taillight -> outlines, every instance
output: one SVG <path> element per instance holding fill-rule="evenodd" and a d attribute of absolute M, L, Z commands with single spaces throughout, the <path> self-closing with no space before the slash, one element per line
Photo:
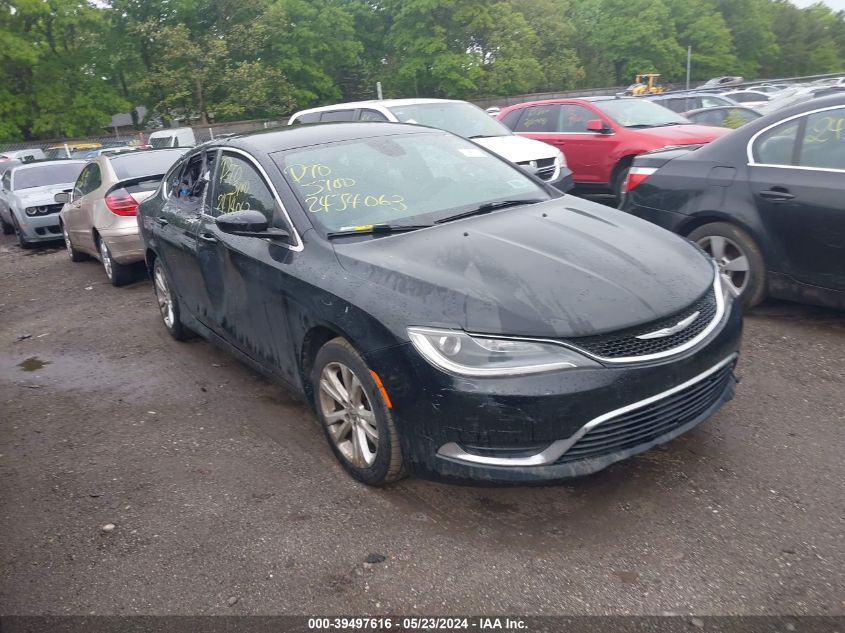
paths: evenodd
<path fill-rule="evenodd" d="M 642 167 L 631 167 L 628 173 L 624 188 L 625 193 L 629 192 L 646 180 L 658 170 L 656 168 Z"/>
<path fill-rule="evenodd" d="M 123 188 L 114 190 L 105 198 L 105 202 L 110 211 L 115 214 L 121 216 L 132 216 L 136 215 L 139 203 Z"/>

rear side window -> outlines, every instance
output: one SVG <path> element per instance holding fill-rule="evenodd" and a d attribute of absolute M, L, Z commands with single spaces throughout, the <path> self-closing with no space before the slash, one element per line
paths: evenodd
<path fill-rule="evenodd" d="M 89 163 L 81 172 L 76 182 L 74 189 L 74 197 L 77 198 L 88 194 L 98 188 L 101 184 L 101 174 L 99 166 L 95 163 Z"/>
<path fill-rule="evenodd" d="M 756 140 L 752 149 L 752 153 L 755 163 L 773 165 L 792 165 L 800 118 L 778 126 L 760 135 Z"/>
<path fill-rule="evenodd" d="M 556 105 L 550 105 L 546 106 L 535 106 L 527 108 L 527 111 L 519 121 L 514 131 L 518 132 L 533 133 L 553 133 L 557 131 L 560 106 Z"/>
<path fill-rule="evenodd" d="M 252 163 L 243 156 L 227 152 L 223 152 L 219 167 L 216 172 L 212 189 L 211 202 L 211 215 L 215 217 L 231 212 L 245 210 L 257 210 L 264 214 L 269 223 L 273 223 L 275 207 L 275 201 L 271 191 L 261 175 Z"/>
<path fill-rule="evenodd" d="M 586 108 L 578 105 L 563 105 L 561 109 L 560 125 L 557 131 L 564 133 L 587 133 L 587 121 L 591 119 L 596 119 L 599 117 Z"/>
<path fill-rule="evenodd" d="M 303 124 L 316 123 L 320 121 L 320 115 L 319 111 L 314 113 L 307 113 L 297 116 L 293 123 L 295 125 L 299 124 Z"/>
<path fill-rule="evenodd" d="M 320 121 L 325 122 L 353 121 L 355 112 L 354 110 L 337 110 L 331 111 L 323 112 Z"/>
<path fill-rule="evenodd" d="M 808 115 L 799 153 L 798 165 L 806 167 L 845 170 L 845 108 L 838 108 Z"/>

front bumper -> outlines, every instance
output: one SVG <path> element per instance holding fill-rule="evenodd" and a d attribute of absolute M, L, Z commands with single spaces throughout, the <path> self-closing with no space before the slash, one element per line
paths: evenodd
<path fill-rule="evenodd" d="M 30 242 L 52 241 L 62 239 L 62 232 L 59 223 L 59 213 L 53 213 L 45 215 L 28 216 L 24 213 L 15 212 L 15 217 L 22 233 L 25 239 Z"/>
<path fill-rule="evenodd" d="M 498 483 L 547 482 L 588 474 L 676 437 L 708 418 L 732 397 L 735 383 L 732 373 L 741 337 L 742 322 L 738 304 L 731 302 L 720 324 L 705 341 L 677 356 L 646 363 L 567 370 L 530 376 L 503 378 L 468 378 L 452 376 L 431 366 L 408 344 L 367 355 L 368 364 L 380 375 L 390 397 L 407 464 L 420 476 L 456 481 L 475 480 Z M 622 415 L 651 415 L 651 407 L 663 407 L 663 421 L 651 433 L 629 432 L 630 419 Z M 682 403 L 671 400 L 686 390 L 699 389 L 718 374 L 719 381 L 707 387 L 707 395 L 693 393 Z M 591 430 L 622 437 L 628 441 L 604 443 Z M 600 450 L 584 450 L 584 444 Z"/>
<path fill-rule="evenodd" d="M 144 251 L 137 223 L 133 223 L 119 228 L 105 229 L 100 229 L 99 234 L 108 247 L 113 260 L 121 264 L 130 264 L 142 261 L 144 260 Z"/>

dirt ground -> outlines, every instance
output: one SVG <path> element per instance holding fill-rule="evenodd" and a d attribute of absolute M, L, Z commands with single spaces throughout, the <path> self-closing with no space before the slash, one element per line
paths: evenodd
<path fill-rule="evenodd" d="M 98 262 L 71 263 L 61 248 L 22 251 L 10 237 L 1 237 L 0 248 L 0 608 L 4 614 L 561 614 L 845 614 L 845 315 L 791 304 L 768 304 L 747 317 L 737 397 L 715 417 L 665 447 L 618 464 L 595 476 L 552 487 L 496 489 L 452 486 L 411 479 L 380 491 L 356 483 L 338 467 L 307 406 L 201 339 L 180 345 L 169 338 L 161 324 L 150 286 L 143 280 L 123 289 L 109 286 Z M 384 562 L 365 563 L 371 553 L 385 556 Z"/>

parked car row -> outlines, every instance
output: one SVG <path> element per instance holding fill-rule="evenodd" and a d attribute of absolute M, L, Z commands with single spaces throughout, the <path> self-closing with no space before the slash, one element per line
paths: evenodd
<path fill-rule="evenodd" d="M 591 473 L 679 436 L 712 415 L 733 396 L 743 310 L 769 295 L 845 307 L 845 237 L 842 199 L 845 158 L 845 95 L 809 101 L 750 121 L 737 130 L 695 125 L 678 113 L 641 98 L 560 99 L 514 105 L 492 116 L 467 103 L 447 100 L 394 100 L 333 105 L 296 113 L 286 129 L 219 139 L 192 148 L 141 151 L 77 161 L 18 164 L 2 174 L 15 197 L 29 169 L 77 169 L 72 186 L 55 175 L 54 204 L 65 204 L 53 220 L 73 261 L 96 256 L 115 286 L 131 278 L 131 262 L 145 261 L 164 328 L 178 341 L 199 334 L 296 392 L 312 405 L 335 457 L 350 475 L 370 485 L 383 485 L 411 472 L 440 479 L 500 482 L 550 481 Z M 570 195 L 568 176 L 580 190 L 613 190 L 624 202 L 621 211 Z"/>

